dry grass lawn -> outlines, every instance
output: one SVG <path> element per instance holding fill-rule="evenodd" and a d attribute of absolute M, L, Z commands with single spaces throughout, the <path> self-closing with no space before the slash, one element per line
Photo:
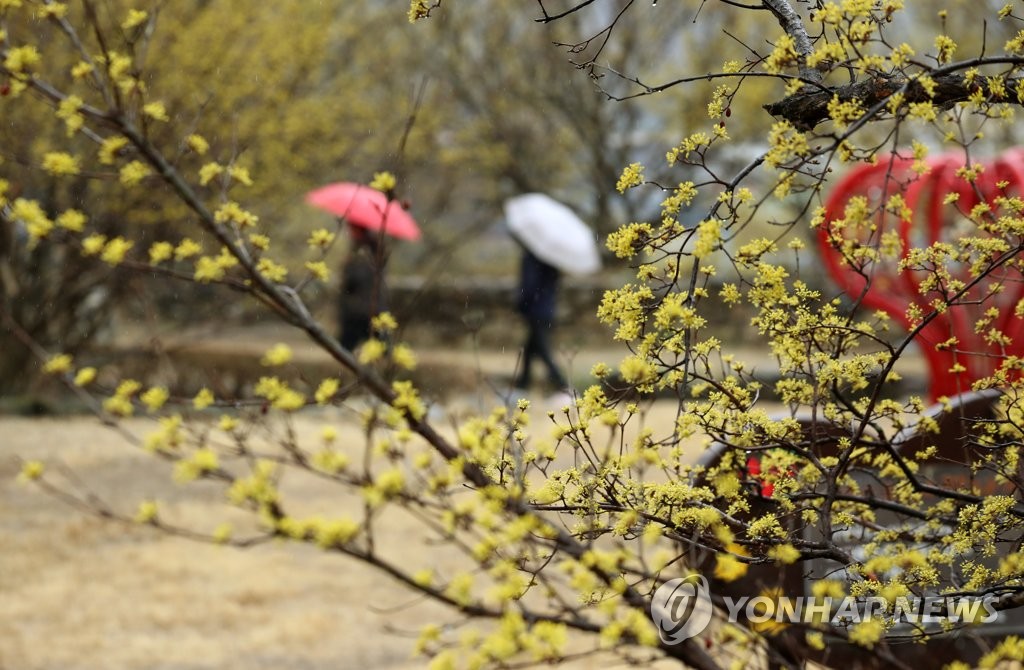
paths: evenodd
<path fill-rule="evenodd" d="M 96 519 L 16 481 L 21 458 L 61 462 L 80 482 L 126 512 L 133 510 L 140 500 L 153 496 L 160 499 L 162 514 L 190 525 L 207 529 L 223 520 L 244 518 L 223 503 L 220 490 L 204 484 L 178 485 L 172 482 L 166 465 L 126 444 L 118 434 L 89 417 L 38 419 L 0 417 L 0 670 L 168 670 L 259 669 L 308 670 L 375 668 L 394 670 L 425 667 L 426 660 L 410 656 L 416 634 L 423 623 L 455 620 L 451 613 L 406 591 L 387 577 L 342 556 L 291 544 L 265 545 L 242 551 L 167 536 L 148 528 Z M 425 540 L 421 523 L 401 515 L 377 530 L 380 545 L 391 552 L 443 570 L 452 555 Z M 302 505 L 338 513 L 357 503 L 320 484 L 294 490 Z M 342 415 L 320 413 L 300 417 L 297 430 L 313 433 L 327 420 L 347 431 L 356 430 Z M 656 403 L 649 422 L 671 425 L 674 407 Z M 574 669 L 610 667 L 596 656 L 573 664 Z M 134 419 L 126 426 L 143 435 L 150 425 Z"/>

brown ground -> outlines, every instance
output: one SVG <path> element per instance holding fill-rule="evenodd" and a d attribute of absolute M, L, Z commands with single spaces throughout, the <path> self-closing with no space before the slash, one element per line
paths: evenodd
<path fill-rule="evenodd" d="M 92 490 L 103 493 L 110 503 L 128 513 L 145 497 L 159 498 L 162 514 L 193 527 L 211 529 L 222 520 L 239 520 L 241 513 L 226 506 L 220 492 L 206 485 L 174 485 L 165 465 L 131 447 L 120 435 L 91 418 L 29 419 L 0 416 L 0 670 L 302 670 L 367 669 L 404 670 L 425 667 L 425 659 L 410 657 L 414 639 L 424 623 L 454 621 L 450 612 L 413 595 L 387 577 L 349 559 L 303 546 L 279 544 L 242 550 L 213 546 L 171 537 L 145 527 L 99 520 L 15 481 L 22 459 L 56 460 Z M 495 404 L 494 387 L 509 377 L 516 364 L 516 351 L 492 351 L 469 355 L 449 350 L 419 352 L 431 378 L 447 380 L 436 392 L 447 396 L 447 405 L 481 410 Z M 425 541 L 421 522 L 399 515 L 378 530 L 382 547 L 442 571 L 453 559 L 443 548 Z M 336 515 L 357 502 L 321 485 L 303 486 L 292 492 L 302 506 Z M 344 439 L 359 443 L 351 415 L 329 409 L 302 413 L 296 425 L 300 433 L 316 434 L 325 423 L 337 426 Z M 616 365 L 625 351 L 584 351 L 566 358 L 574 379 L 584 378 L 597 359 Z M 656 401 L 647 420 L 662 435 L 675 419 L 675 403 Z M 232 338 L 230 352 L 257 358 L 268 346 L 265 338 Z M 322 377 L 326 359 L 296 339 L 296 363 L 308 362 Z M 608 660 L 592 657 L 569 665 L 576 670 L 610 667 Z M 142 436 L 152 425 L 135 419 L 125 425 Z M 535 421 L 548 421 L 539 411 Z"/>
<path fill-rule="evenodd" d="M 38 419 L 0 417 L 0 591 L 0 670 L 209 670 L 225 668 L 304 670 L 375 668 L 396 670 L 425 667 L 426 660 L 410 658 L 415 635 L 424 623 L 454 620 L 448 612 L 409 593 L 393 581 L 349 559 L 302 546 L 280 544 L 243 550 L 207 545 L 167 536 L 148 528 L 95 519 L 15 480 L 22 459 L 55 460 L 74 472 L 81 482 L 127 512 L 143 498 L 156 495 L 164 515 L 203 529 L 237 513 L 225 506 L 219 494 L 203 484 L 182 486 L 172 483 L 165 465 L 127 445 L 121 436 L 90 418 Z M 405 516 L 389 520 L 378 539 L 381 544 L 442 570 L 451 559 L 440 547 L 424 544 L 421 525 Z M 305 506 L 335 510 L 351 504 L 328 488 L 313 486 L 296 491 Z M 303 415 L 298 424 L 299 433 L 317 431 L 326 422 L 340 426 L 344 437 L 354 429 L 344 415 L 321 411 Z M 659 402 L 650 420 L 671 426 L 673 408 Z M 577 669 L 611 667 L 595 658 L 572 664 Z M 126 424 L 131 431 L 144 435 L 151 425 L 134 419 Z"/>

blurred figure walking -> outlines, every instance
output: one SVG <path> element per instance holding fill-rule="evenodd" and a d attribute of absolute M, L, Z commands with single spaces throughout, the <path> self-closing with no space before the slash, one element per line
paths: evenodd
<path fill-rule="evenodd" d="M 339 343 L 351 352 L 372 336 L 372 318 L 389 310 L 384 273 L 388 250 L 385 244 L 385 236 L 405 240 L 418 240 L 421 235 L 418 225 L 407 211 L 407 206 L 391 198 L 395 180 L 389 172 L 375 174 L 374 184 L 370 186 L 354 182 L 337 182 L 325 185 L 306 194 L 307 203 L 336 216 L 341 224 L 347 224 L 350 235 L 351 245 L 342 267 L 342 283 L 338 307 Z"/>
<path fill-rule="evenodd" d="M 539 358 L 546 367 L 549 381 L 558 391 L 548 400 L 548 404 L 566 405 L 571 403 L 573 393 L 552 355 L 551 338 L 554 328 L 558 286 L 561 274 L 584 275 L 598 271 L 601 266 L 599 253 L 593 232 L 569 207 L 543 193 L 527 193 L 508 198 L 504 204 L 505 219 L 510 232 L 523 248 L 517 309 L 526 321 L 528 331 L 513 394 L 527 392 L 532 380 L 531 369 L 535 359 Z"/>
<path fill-rule="evenodd" d="M 556 314 L 556 301 L 561 271 L 538 258 L 524 247 L 521 265 L 517 310 L 525 319 L 528 331 L 520 363 L 520 369 L 514 383 L 516 388 L 528 391 L 532 382 L 532 366 L 535 359 L 539 359 L 546 368 L 549 380 L 556 390 L 569 393 L 568 383 L 553 357 L 551 343 Z"/>
<path fill-rule="evenodd" d="M 388 309 L 387 291 L 384 274 L 387 257 L 387 251 L 382 237 L 378 233 L 356 226 L 348 225 L 352 243 L 342 269 L 342 282 L 339 304 L 339 341 L 343 348 L 353 351 L 372 336 L 371 324 L 373 317 Z"/>

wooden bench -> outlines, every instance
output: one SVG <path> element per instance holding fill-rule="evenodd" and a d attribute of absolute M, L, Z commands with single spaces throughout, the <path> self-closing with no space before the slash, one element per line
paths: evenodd
<path fill-rule="evenodd" d="M 968 464 L 978 459 L 980 451 L 971 441 L 981 422 L 997 419 L 998 390 L 967 393 L 954 398 L 948 407 L 937 403 L 922 413 L 938 425 L 937 433 L 922 433 L 909 426 L 896 434 L 891 443 L 898 453 L 914 455 L 933 445 L 936 453 L 922 463 L 917 475 L 923 481 L 940 487 L 973 488 L 981 494 L 1017 494 L 1010 485 L 997 483 L 994 474 L 984 471 L 973 473 Z M 833 560 L 817 559 L 786 566 L 762 563 L 750 565 L 745 577 L 729 582 L 714 578 L 715 552 L 686 550 L 695 568 L 708 578 L 713 596 L 754 597 L 770 589 L 787 597 L 809 596 L 814 582 L 831 577 L 840 578 L 847 567 Z M 1001 612 L 999 621 L 932 637 L 925 644 L 887 642 L 890 652 L 908 666 L 936 667 L 951 660 L 976 661 L 984 651 L 984 639 L 1024 633 L 1024 610 Z M 777 666 L 811 660 L 836 668 L 864 668 L 891 667 L 874 653 L 844 641 L 840 635 L 828 636 L 826 650 L 814 650 L 804 642 L 805 628 L 791 625 L 772 636 L 772 647 L 778 656 L 772 664 Z M 714 442 L 697 463 L 703 468 L 693 483 L 707 486 L 706 473 L 722 466 L 730 452 L 748 496 L 750 511 L 740 516 L 748 521 L 770 512 L 780 513 L 779 504 L 772 500 L 758 474 L 757 454 Z M 851 431 L 809 415 L 794 416 L 802 427 L 801 447 L 820 457 L 839 454 L 838 439 Z M 881 480 L 865 471 L 853 474 L 856 481 L 877 500 L 888 500 L 890 493 Z M 824 540 L 817 526 L 803 525 L 795 516 L 782 517 L 784 526 L 808 540 Z M 856 557 L 858 547 L 867 543 L 873 532 L 859 530 L 834 539 Z M 897 513 L 879 507 L 875 522 L 882 527 L 900 524 L 904 519 Z M 985 560 L 993 565 L 1013 547 L 1000 547 L 996 557 Z M 951 583 L 945 583 L 926 595 L 936 595 Z"/>

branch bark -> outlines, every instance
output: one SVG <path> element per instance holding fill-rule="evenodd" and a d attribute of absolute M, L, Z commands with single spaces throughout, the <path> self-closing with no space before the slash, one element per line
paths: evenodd
<path fill-rule="evenodd" d="M 1012 102 L 1019 105 L 1018 95 L 1021 79 L 1004 79 L 1000 81 L 1001 90 L 994 90 L 987 80 L 980 78 L 970 81 L 962 74 L 951 73 L 931 77 L 935 85 L 934 91 L 931 95 L 918 80 L 901 77 L 876 77 L 841 86 L 802 92 L 763 106 L 768 113 L 788 121 L 799 129 L 810 130 L 829 118 L 828 103 L 836 96 L 840 101 L 859 100 L 864 108 L 871 107 L 897 93 L 903 92 L 904 98 L 900 105 L 901 110 L 911 103 L 931 102 L 940 109 L 948 109 L 957 103 L 965 101 L 980 89 L 986 99 L 992 102 Z"/>
<path fill-rule="evenodd" d="M 813 52 L 812 42 L 799 15 L 786 0 L 763 0 L 764 5 L 774 14 L 785 32 L 794 40 L 796 50 L 799 55 L 799 67 L 800 77 L 811 82 L 817 82 L 821 80 L 822 76 L 821 72 L 807 65 L 805 58 Z"/>

